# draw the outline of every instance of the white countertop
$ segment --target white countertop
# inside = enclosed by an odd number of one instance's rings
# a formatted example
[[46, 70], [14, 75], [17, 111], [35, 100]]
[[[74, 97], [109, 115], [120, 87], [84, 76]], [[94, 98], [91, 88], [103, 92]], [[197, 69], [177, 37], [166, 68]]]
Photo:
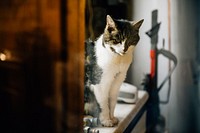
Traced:
[[136, 104], [117, 103], [115, 111], [115, 118], [116, 116], [119, 120], [119, 122], [118, 126], [114, 127], [99, 127], [95, 128], [98, 129], [100, 133], [122, 133], [127, 127], [143, 106], [146, 102], [148, 98], [148, 95], [146, 91], [143, 91], [139, 90], [138, 93], [138, 99], [136, 103]]

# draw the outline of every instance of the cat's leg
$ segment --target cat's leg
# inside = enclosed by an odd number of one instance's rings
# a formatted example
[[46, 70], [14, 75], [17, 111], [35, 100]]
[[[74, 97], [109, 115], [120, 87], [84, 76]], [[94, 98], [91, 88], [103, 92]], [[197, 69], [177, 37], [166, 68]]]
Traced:
[[99, 118], [102, 125], [105, 126], [110, 127], [114, 126], [114, 125], [111, 119], [110, 118], [110, 114], [108, 97], [109, 97], [109, 92], [107, 92], [108, 89], [104, 91], [102, 90], [105, 90], [101, 88], [100, 85], [96, 85], [94, 86], [93, 87], [94, 93], [98, 103], [99, 103], [101, 110], [100, 115], [99, 113]]
[[114, 79], [114, 76], [108, 75], [104, 76], [106, 77], [103, 76], [101, 80], [100, 84], [96, 85], [93, 85], [93, 90], [96, 97], [98, 103], [99, 103], [101, 110], [100, 115], [99, 113], [99, 118], [101, 122], [102, 125], [104, 126], [111, 127], [115, 125], [115, 122], [114, 124], [112, 119], [111, 121], [110, 115], [109, 100], [109, 94], [111, 85]]
[[110, 117], [114, 124], [117, 124], [118, 123], [118, 119], [115, 117], [114, 116], [114, 110], [117, 102], [118, 92], [119, 94], [119, 89], [121, 85], [125, 79], [126, 76], [125, 73], [118, 73], [115, 77], [115, 79], [111, 87], [110, 94], [109, 106], [110, 110]]

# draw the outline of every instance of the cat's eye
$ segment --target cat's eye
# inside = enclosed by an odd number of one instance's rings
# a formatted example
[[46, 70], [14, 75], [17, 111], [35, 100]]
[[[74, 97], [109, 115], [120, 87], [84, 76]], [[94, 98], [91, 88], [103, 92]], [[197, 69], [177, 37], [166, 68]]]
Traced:
[[107, 29], [109, 33], [110, 33], [115, 30], [113, 27], [108, 27], [108, 29]]
[[115, 37], [116, 39], [120, 39], [120, 35], [118, 34], [116, 34]]
[[113, 40], [114, 45], [115, 44], [118, 44], [122, 42], [119, 40]]
[[119, 43], [115, 40], [113, 40], [113, 43], [115, 44]]

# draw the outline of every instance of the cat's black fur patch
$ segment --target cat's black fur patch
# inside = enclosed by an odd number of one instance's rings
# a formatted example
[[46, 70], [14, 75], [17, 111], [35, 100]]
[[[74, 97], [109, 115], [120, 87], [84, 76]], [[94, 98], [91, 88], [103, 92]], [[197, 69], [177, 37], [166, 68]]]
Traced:
[[86, 112], [91, 115], [95, 117], [99, 117], [98, 116], [101, 110], [99, 104], [98, 104], [94, 94], [92, 90], [91, 92], [90, 85], [92, 84], [94, 85], [99, 83], [101, 78], [102, 72], [102, 70], [97, 64], [95, 52], [95, 45], [93, 41], [89, 40], [88, 39], [85, 43], [85, 81], [84, 98], [84, 103], [92, 103], [94, 107], [93, 110], [87, 110], [86, 108]]
[[93, 41], [89, 40], [87, 40], [85, 44], [85, 55], [86, 59], [85, 64], [85, 72], [88, 72], [85, 74], [85, 78], [87, 78], [84, 80], [90, 81], [91, 84], [98, 84], [100, 81], [102, 73], [102, 69], [97, 65], [97, 61], [95, 53], [95, 45]]

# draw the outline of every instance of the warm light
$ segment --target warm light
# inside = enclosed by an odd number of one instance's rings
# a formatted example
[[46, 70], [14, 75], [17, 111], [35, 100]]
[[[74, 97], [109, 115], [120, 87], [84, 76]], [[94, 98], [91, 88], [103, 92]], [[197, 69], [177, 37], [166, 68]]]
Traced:
[[0, 59], [1, 61], [5, 61], [6, 59], [6, 55], [4, 53], [0, 53]]

